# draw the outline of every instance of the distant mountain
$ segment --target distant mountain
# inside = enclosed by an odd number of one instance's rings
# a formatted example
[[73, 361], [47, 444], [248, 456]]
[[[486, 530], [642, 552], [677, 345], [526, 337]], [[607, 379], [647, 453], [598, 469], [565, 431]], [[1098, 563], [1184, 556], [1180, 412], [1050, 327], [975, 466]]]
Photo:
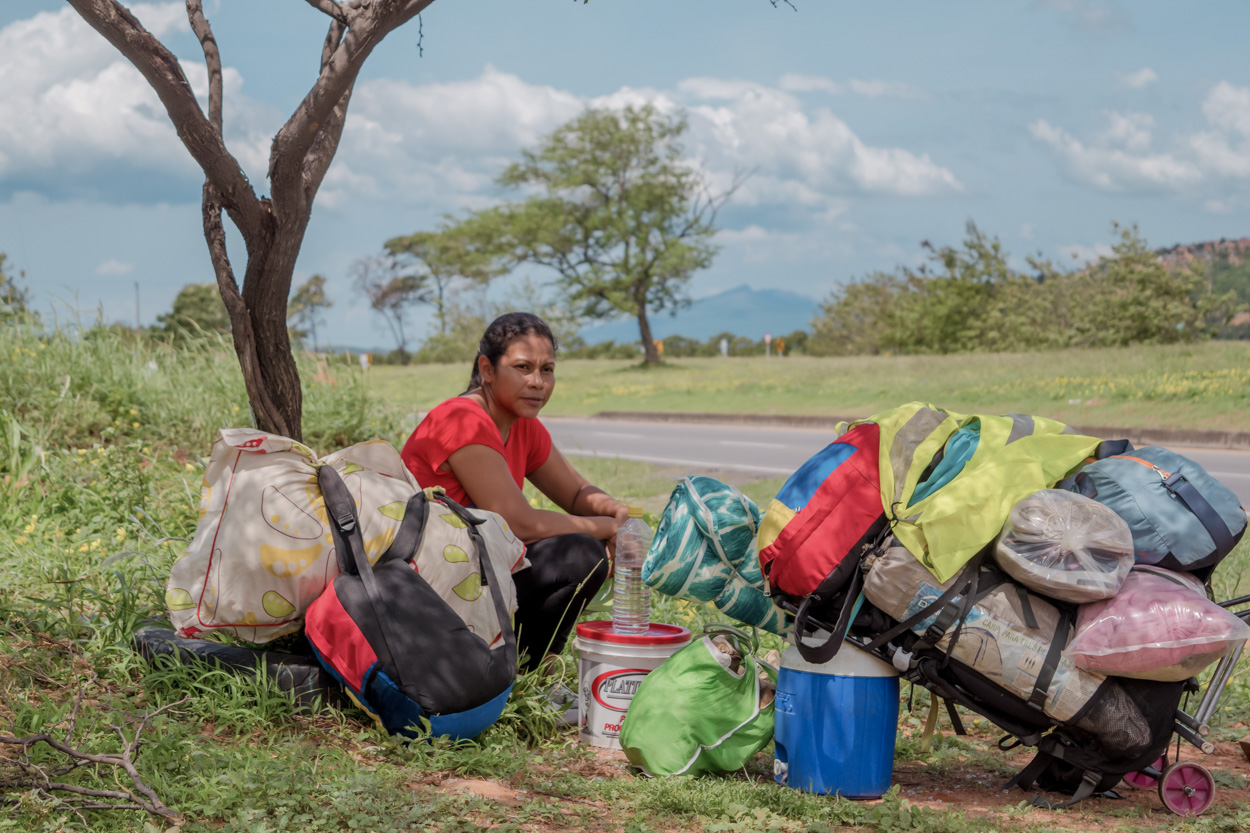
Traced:
[[[673, 316], [664, 311], [649, 318], [655, 338], [677, 335], [703, 341], [725, 331], [758, 340], [766, 333], [781, 337], [799, 329], [808, 330], [819, 311], [819, 303], [811, 298], [797, 293], [775, 289], [755, 290], [744, 284], [720, 293], [699, 299]], [[611, 340], [621, 343], [636, 342], [639, 337], [637, 321], [631, 318], [588, 327], [580, 333], [589, 345]]]

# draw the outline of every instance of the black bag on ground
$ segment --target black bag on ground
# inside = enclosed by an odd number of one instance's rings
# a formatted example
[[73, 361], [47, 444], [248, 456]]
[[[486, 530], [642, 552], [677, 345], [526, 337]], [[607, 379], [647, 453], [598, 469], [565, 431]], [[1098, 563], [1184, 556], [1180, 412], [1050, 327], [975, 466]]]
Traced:
[[335, 707], [349, 704], [338, 682], [321, 666], [306, 639], [302, 637], [286, 651], [226, 645], [208, 640], [179, 637], [170, 627], [150, 626], [137, 630], [131, 639], [137, 653], [150, 661], [162, 656], [174, 657], [184, 665], [198, 664], [222, 669], [244, 676], [255, 676], [263, 671], [281, 690], [291, 692], [297, 706], [311, 707], [318, 701]]

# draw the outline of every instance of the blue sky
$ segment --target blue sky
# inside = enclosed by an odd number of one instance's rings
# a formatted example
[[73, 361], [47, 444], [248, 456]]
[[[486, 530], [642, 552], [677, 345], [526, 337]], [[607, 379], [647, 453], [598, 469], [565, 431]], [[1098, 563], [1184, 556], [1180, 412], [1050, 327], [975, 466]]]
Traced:
[[[443, 214], [485, 206], [502, 197], [492, 178], [509, 160], [584, 108], [647, 101], [688, 114], [687, 153], [715, 184], [746, 168], [756, 171], [720, 217], [720, 256], [689, 285], [695, 299], [741, 284], [792, 290], [820, 300], [846, 280], [920, 259], [920, 242], [957, 243], [968, 219], [1001, 239], [1019, 266], [1034, 253], [1062, 261], [1091, 258], [1111, 243], [1110, 221], [1135, 222], [1155, 245], [1250, 234], [1250, 68], [1243, 39], [1250, 28], [1250, 3], [1083, 0], [875, 3], [795, 0], [798, 12], [760, 0], [436, 0], [423, 17], [422, 57], [415, 23], [389, 36], [365, 65], [338, 156], [320, 195], [294, 280], [324, 273], [334, 305], [319, 335], [341, 344], [386, 346], [385, 329], [350, 287], [350, 266], [392, 236], [432, 227]], [[137, 283], [143, 324], [169, 309], [180, 286], [213, 279], [198, 220], [201, 177], [144, 82], [112, 48], [56, 0], [5, 0], [0, 6], [0, 249], [25, 276], [40, 309], [55, 317], [134, 321]], [[313, 81], [326, 19], [301, 0], [205, 0], [226, 63], [226, 140], [262, 194], [269, 141]], [[207, 85], [181, 2], [130, 6], [178, 55], [197, 89]], [[727, 327], [754, 336], [752, 321], [727, 322]], [[412, 326], [419, 340], [430, 326], [421, 312]], [[551, 276], [536, 269], [528, 275], [539, 285]]]

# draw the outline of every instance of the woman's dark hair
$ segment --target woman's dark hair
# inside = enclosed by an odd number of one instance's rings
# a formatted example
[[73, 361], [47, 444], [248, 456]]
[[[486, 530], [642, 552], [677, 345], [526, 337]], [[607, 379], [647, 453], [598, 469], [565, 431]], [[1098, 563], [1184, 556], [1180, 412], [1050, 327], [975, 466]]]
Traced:
[[477, 355], [474, 359], [471, 377], [466, 392], [481, 386], [481, 382], [478, 358], [486, 356], [493, 367], [497, 367], [499, 359], [505, 354], [512, 342], [518, 338], [529, 335], [535, 335], [545, 338], [552, 344], [553, 352], [558, 349], [557, 342], [548, 325], [536, 315], [526, 312], [513, 312], [499, 316], [486, 329], [479, 343]]

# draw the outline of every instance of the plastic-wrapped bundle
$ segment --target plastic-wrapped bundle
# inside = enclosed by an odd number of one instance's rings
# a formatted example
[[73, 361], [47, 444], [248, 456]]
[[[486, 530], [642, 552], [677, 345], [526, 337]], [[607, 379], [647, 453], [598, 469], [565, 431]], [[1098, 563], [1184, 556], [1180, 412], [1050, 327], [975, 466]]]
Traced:
[[1037, 492], [1016, 504], [1012, 509], [994, 550], [994, 558], [1006, 573], [1030, 589], [1055, 599], [1077, 603], [1085, 603], [1110, 598], [1119, 590], [1134, 563], [1132, 534], [1126, 522], [1111, 509], [1085, 496], [1070, 492], [1050, 489]]
[[1078, 611], [1076, 635], [1065, 652], [1080, 668], [1110, 675], [1162, 681], [1179, 681], [1195, 675], [1233, 650], [1238, 643], [1250, 638], [1250, 626], [1235, 615], [1207, 599], [1201, 583], [1191, 576], [1144, 565], [1134, 567], [1119, 593], [1111, 599], [1084, 605]]
[[[1006, 580], [972, 604], [950, 657], [1023, 700], [1029, 698], [1054, 639], [1068, 639], [1071, 630], [1060, 632], [1060, 612], [1046, 599], [1031, 595]], [[932, 605], [955, 580], [939, 584], [925, 566], [902, 546], [895, 545], [876, 558], [864, 581], [863, 593], [870, 603], [900, 623]], [[1106, 677], [1084, 671], [1062, 655], [1047, 691], [1043, 712], [1059, 721], [1068, 721], [1083, 713], [1087, 704], [1100, 690]], [[914, 633], [924, 634], [940, 613], [935, 607], [932, 615], [911, 626]], [[948, 651], [953, 628], [949, 629], [935, 647]]]
[[709, 477], [685, 477], [674, 490], [664, 511], [643, 568], [643, 580], [657, 592], [674, 597], [703, 602], [713, 602], [719, 610], [739, 621], [779, 634], [787, 633], [788, 625], [781, 610], [773, 605], [767, 594], [757, 554], [756, 537], [761, 515], [757, 506], [734, 487]]

